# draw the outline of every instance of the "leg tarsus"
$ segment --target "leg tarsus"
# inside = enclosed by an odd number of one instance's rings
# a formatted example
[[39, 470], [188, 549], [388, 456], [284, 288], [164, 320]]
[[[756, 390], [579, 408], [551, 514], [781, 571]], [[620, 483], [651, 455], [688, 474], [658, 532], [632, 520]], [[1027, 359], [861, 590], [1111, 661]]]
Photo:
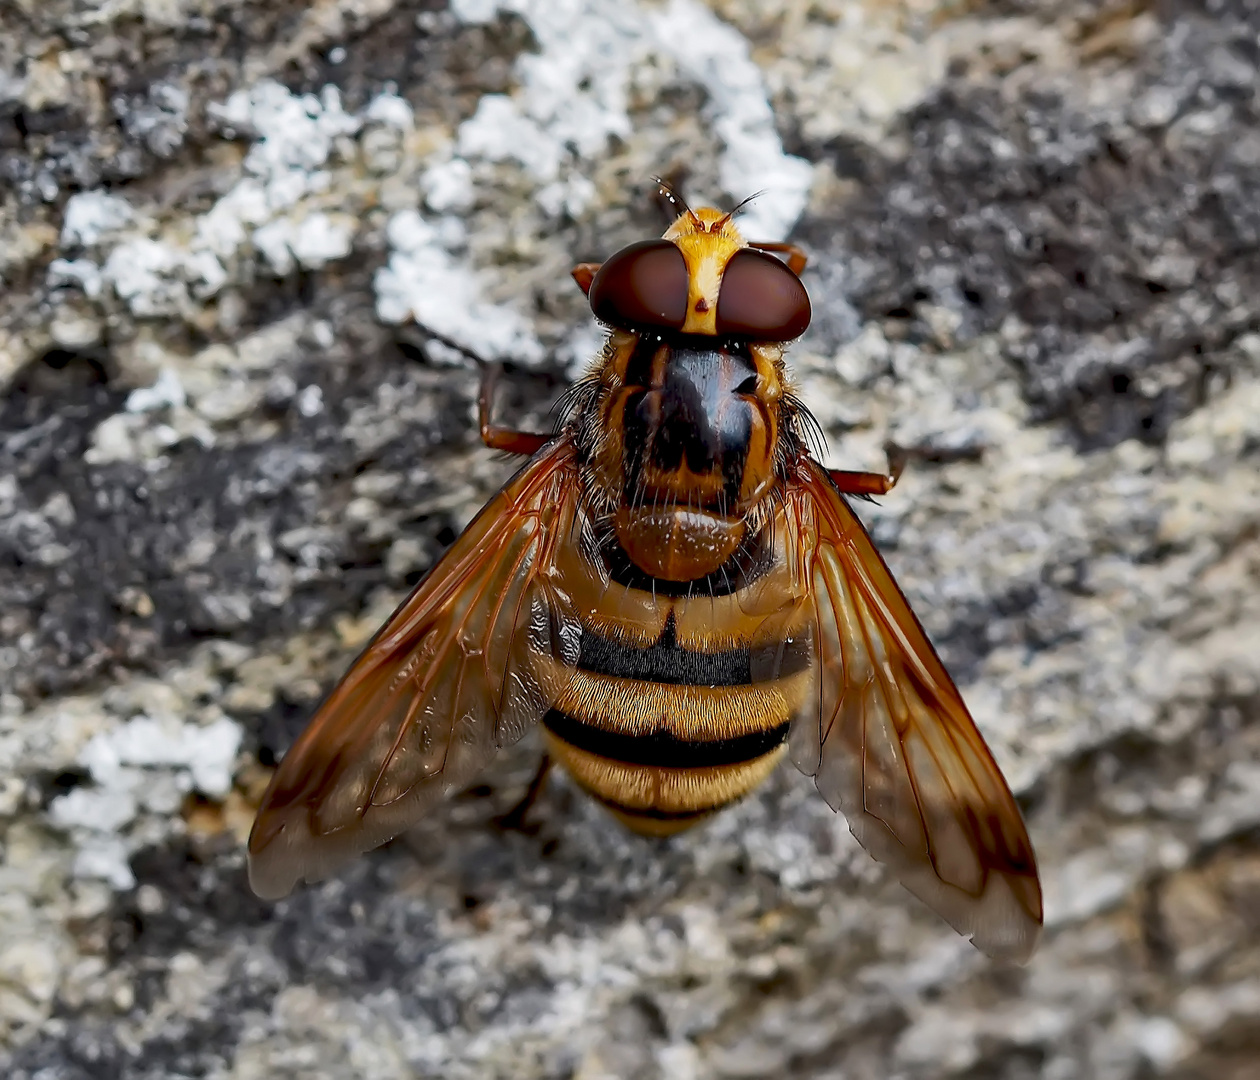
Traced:
[[502, 365], [498, 363], [481, 362], [482, 378], [479, 396], [479, 423], [481, 439], [487, 447], [515, 454], [532, 455], [550, 440], [550, 435], [519, 431], [492, 423], [493, 394]]
[[749, 246], [759, 250], [786, 255], [788, 268], [795, 274], [799, 276], [807, 265], [808, 257], [804, 251], [797, 245], [785, 242], [750, 242]]
[[882, 496], [892, 489], [900, 478], [908, 458], [907, 451], [895, 444], [890, 442], [885, 444], [885, 451], [888, 458], [889, 468], [887, 474], [841, 470], [828, 470], [829, 476], [842, 493], [861, 497]]
[[983, 447], [968, 446], [956, 449], [933, 447], [926, 444], [906, 447], [890, 441], [883, 446], [890, 466], [887, 474], [838, 470], [828, 470], [831, 479], [843, 493], [865, 498], [883, 495], [893, 488], [902, 474], [907, 463], [912, 459], [939, 464], [960, 461], [975, 461], [981, 457]]
[[[516, 454], [531, 455], [539, 450], [552, 436], [519, 431], [492, 423], [493, 391], [503, 363], [487, 361], [476, 353], [445, 335], [420, 324], [415, 324], [416, 336], [421, 336], [421, 343], [432, 340], [462, 355], [477, 365], [482, 373], [479, 397], [479, 424], [481, 438], [487, 447]], [[417, 343], [407, 340], [412, 334], [400, 335], [400, 342], [416, 348]]]
[[537, 800], [543, 789], [548, 774], [553, 763], [549, 755], [544, 752], [538, 768], [523, 797], [508, 811], [494, 819], [495, 824], [505, 831], [517, 831], [530, 835], [537, 829], [525, 825], [526, 816]]

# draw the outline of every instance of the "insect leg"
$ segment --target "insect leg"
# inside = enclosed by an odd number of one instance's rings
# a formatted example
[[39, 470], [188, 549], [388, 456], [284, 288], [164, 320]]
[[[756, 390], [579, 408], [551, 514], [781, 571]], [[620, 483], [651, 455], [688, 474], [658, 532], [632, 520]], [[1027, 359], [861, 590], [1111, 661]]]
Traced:
[[494, 389], [501, 368], [500, 364], [484, 363], [482, 367], [482, 379], [479, 398], [479, 424], [482, 441], [489, 448], [524, 455], [532, 455], [550, 440], [551, 435], [519, 431], [492, 423], [492, 410]]
[[576, 265], [570, 273], [584, 293], [588, 295], [595, 276], [602, 264], [596, 263], [582, 263]]
[[889, 463], [888, 474], [828, 470], [830, 477], [842, 493], [865, 498], [886, 494], [895, 485], [908, 461], [913, 459], [936, 464], [979, 460], [984, 447], [970, 446], [958, 448], [944, 448], [921, 445], [905, 447], [888, 441], [884, 447]]
[[787, 266], [795, 274], [799, 275], [804, 269], [807, 264], [807, 255], [801, 248], [793, 244], [784, 242], [750, 242], [749, 246], [767, 252], [785, 254], [787, 258]]
[[505, 830], [527, 832], [525, 825], [525, 816], [535, 803], [541, 793], [553, 762], [549, 754], [543, 753], [539, 766], [524, 795], [511, 809], [494, 819], [496, 825]]
[[889, 470], [887, 474], [838, 470], [828, 470], [829, 476], [842, 493], [863, 497], [868, 497], [886, 494], [894, 487], [903, 471], [908, 457], [907, 451], [894, 444], [889, 443], [884, 447], [889, 461]]

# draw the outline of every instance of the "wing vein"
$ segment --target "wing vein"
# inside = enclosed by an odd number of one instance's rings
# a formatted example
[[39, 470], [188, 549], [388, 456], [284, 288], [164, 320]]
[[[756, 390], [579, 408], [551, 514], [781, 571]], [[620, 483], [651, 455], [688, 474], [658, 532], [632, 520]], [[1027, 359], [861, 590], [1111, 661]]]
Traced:
[[[249, 842], [250, 882], [261, 896], [280, 897], [299, 880], [322, 878], [352, 856], [383, 843], [418, 820], [442, 791], [469, 779], [490, 758], [503, 740], [500, 718], [510, 710], [514, 732], [538, 721], [572, 676], [572, 659], [565, 655], [542, 687], [520, 665], [529, 663], [530, 635], [520, 633], [522, 621], [532, 616], [536, 581], [574, 538], [569, 527], [581, 507], [572, 433], [550, 441], [491, 499], [379, 631], [316, 712], [309, 725], [282, 760], [260, 807]], [[564, 595], [547, 591], [542, 602], [560, 604]], [[551, 618], [570, 619], [566, 611], [550, 611]]]
[[[814, 611], [816, 688], [794, 721], [802, 733], [793, 760], [810, 774], [828, 804], [845, 810], [852, 832], [875, 858], [888, 864], [906, 886], [989, 954], [1024, 961], [1035, 947], [1042, 921], [1042, 903], [1034, 856], [1019, 809], [962, 698], [862, 524], [818, 464], [802, 455], [788, 483], [788, 512], [794, 514], [802, 561], [808, 565]], [[820, 741], [813, 745], [809, 731], [816, 731]]]

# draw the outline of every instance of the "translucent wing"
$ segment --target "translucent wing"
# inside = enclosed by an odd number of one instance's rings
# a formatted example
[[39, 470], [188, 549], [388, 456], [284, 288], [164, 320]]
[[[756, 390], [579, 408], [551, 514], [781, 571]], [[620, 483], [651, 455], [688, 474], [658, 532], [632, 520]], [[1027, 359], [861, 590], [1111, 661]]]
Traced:
[[576, 663], [581, 628], [553, 572], [556, 550], [571, 541], [577, 526], [577, 484], [571, 443], [563, 437], [546, 446], [491, 500], [384, 626], [331, 693], [282, 762], [263, 799], [249, 842], [249, 874], [254, 892], [269, 899], [285, 895], [299, 879], [317, 880], [354, 856], [377, 846], [409, 827], [441, 796], [467, 783], [502, 746], [514, 741], [546, 712]]
[[875, 858], [889, 865], [907, 887], [988, 955], [1024, 962], [1035, 949], [1042, 923], [1042, 901], [1034, 853], [1016, 802], [958, 692], [865, 530], [819, 464], [803, 459], [785, 507], [802, 533], [802, 574], [810, 575], [815, 612], [816, 698], [792, 724], [788, 753], [833, 808], [844, 812], [854, 835]]

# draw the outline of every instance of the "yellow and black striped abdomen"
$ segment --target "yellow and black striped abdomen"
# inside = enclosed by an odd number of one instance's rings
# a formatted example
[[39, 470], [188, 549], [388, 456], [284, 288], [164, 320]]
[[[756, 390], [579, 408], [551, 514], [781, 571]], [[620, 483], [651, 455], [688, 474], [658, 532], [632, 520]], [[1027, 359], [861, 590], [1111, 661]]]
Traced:
[[778, 617], [751, 616], [747, 609], [774, 567], [765, 564], [753, 581], [732, 573], [729, 591], [706, 589], [699, 596], [653, 594], [639, 581], [608, 581], [596, 602], [585, 610], [578, 668], [543, 722], [550, 752], [577, 782], [635, 832], [665, 836], [694, 824], [743, 795], [767, 777], [783, 753], [790, 722], [812, 690], [810, 640], [795, 624], [802, 615], [787, 592], [780, 592]]
[[548, 672], [539, 685], [565, 687], [542, 720], [551, 753], [581, 785], [635, 831], [659, 835], [680, 831], [749, 791], [767, 776], [782, 755], [791, 722], [814, 689], [808, 602], [791, 531], [773, 509], [782, 429], [779, 407], [783, 392], [777, 352], [755, 343], [710, 334], [613, 334], [591, 422], [583, 426], [584, 483], [590, 486], [588, 530], [556, 554], [555, 585], [573, 603], [583, 630], [575, 672]]

